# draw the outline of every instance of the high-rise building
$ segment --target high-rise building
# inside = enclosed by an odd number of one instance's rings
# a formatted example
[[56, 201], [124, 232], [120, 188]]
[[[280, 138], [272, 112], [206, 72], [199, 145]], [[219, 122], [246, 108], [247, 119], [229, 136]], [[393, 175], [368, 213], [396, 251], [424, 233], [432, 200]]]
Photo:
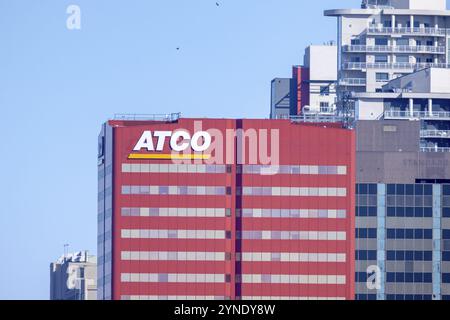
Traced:
[[337, 17], [338, 23], [338, 90], [339, 96], [345, 91], [364, 92], [375, 92], [380, 91], [382, 86], [389, 81], [421, 69], [432, 67], [443, 68], [449, 68], [448, 57], [450, 38], [450, 11], [446, 11], [446, 0], [364, 0], [360, 9], [338, 9], [325, 11], [325, 15]]
[[175, 115], [146, 117], [119, 116], [103, 125], [99, 138], [98, 170], [99, 174], [98, 299], [105, 299], [322, 299], [354, 299], [354, 218], [355, 203], [354, 132], [337, 123], [318, 124], [281, 120], [187, 119]]
[[334, 115], [336, 111], [336, 91], [337, 71], [336, 67], [337, 63], [337, 48], [333, 42], [323, 45], [311, 45], [305, 49], [303, 66], [292, 66], [292, 78], [275, 78], [272, 82], [271, 119], [287, 118], [303, 114], [311, 114]]
[[359, 120], [356, 127], [357, 140], [356, 235], [356, 299], [401, 300], [450, 300], [450, 153], [422, 152], [418, 138], [421, 128], [420, 122], [397, 120], [367, 121]]
[[66, 254], [55, 262], [50, 264], [50, 300], [96, 300], [97, 279], [96, 272], [97, 265], [96, 257], [91, 255], [86, 250], [72, 254]]

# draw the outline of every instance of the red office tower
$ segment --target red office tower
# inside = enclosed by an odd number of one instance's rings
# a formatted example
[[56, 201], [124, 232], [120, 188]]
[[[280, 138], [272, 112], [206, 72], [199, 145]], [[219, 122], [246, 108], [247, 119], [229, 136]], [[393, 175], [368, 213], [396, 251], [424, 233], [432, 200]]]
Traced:
[[169, 117], [150, 121], [116, 120], [104, 123], [99, 139], [99, 176], [98, 299], [105, 299], [305, 299], [354, 299], [354, 227], [355, 143], [354, 132], [336, 124], [315, 124], [295, 123], [288, 120], [257, 120], [189, 119]]

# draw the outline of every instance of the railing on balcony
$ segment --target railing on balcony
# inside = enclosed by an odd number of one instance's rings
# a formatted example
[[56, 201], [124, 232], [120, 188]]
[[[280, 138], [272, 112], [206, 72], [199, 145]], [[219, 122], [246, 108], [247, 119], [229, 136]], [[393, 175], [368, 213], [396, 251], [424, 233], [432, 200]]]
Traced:
[[339, 85], [342, 86], [365, 86], [366, 84], [366, 79], [364, 78], [344, 78], [339, 80]]
[[384, 118], [387, 119], [418, 119], [445, 120], [450, 120], [450, 112], [442, 111], [431, 112], [427, 111], [414, 111], [412, 112], [408, 111], [404, 111], [386, 110], [384, 113]]
[[450, 139], [450, 130], [421, 130], [420, 133], [421, 138], [445, 138]]
[[421, 152], [450, 152], [450, 147], [440, 147], [437, 146], [433, 147], [421, 147]]
[[450, 68], [450, 65], [445, 63], [377, 63], [355, 62], [346, 62], [348, 63], [343, 63], [342, 68], [345, 70], [351, 70], [374, 69], [406, 69], [419, 70], [429, 68]]
[[383, 52], [406, 53], [424, 53], [441, 54], [445, 54], [446, 50], [445, 46], [417, 46], [401, 45], [397, 46], [377, 45], [372, 46], [364, 45], [347, 45], [342, 48], [343, 52], [372, 52], [379, 53]]
[[439, 36], [446, 36], [447, 33], [449, 33], [449, 30], [444, 28], [420, 28], [414, 27], [416, 28], [402, 27], [401, 28], [395, 27], [396, 28], [388, 27], [370, 27], [366, 30], [368, 34], [386, 34], [386, 35], [390, 34], [413, 35]]
[[169, 114], [115, 114], [114, 116], [114, 120], [135, 121], [153, 121], [170, 122], [174, 122], [178, 121], [181, 116], [181, 113], [171, 113]]

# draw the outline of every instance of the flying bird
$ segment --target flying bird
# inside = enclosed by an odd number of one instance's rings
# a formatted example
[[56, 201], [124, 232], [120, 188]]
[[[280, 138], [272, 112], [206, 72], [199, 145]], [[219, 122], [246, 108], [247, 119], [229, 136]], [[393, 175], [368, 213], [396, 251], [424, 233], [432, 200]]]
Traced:
[[217, 2], [216, 1], [216, 6], [220, 6], [221, 5]]

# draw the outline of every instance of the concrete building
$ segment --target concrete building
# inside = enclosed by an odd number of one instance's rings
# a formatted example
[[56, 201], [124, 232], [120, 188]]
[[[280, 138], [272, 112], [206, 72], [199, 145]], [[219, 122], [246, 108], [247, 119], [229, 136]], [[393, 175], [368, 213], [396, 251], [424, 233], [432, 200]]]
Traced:
[[396, 120], [413, 121], [418, 122], [419, 132], [409, 137], [412, 142], [419, 141], [422, 152], [450, 152], [450, 69], [428, 68], [398, 78], [389, 82], [382, 87], [380, 92], [351, 92], [350, 99], [354, 102], [357, 120]]
[[50, 300], [96, 300], [97, 294], [97, 271], [96, 273], [97, 264], [96, 257], [91, 255], [86, 251], [76, 253], [63, 256], [55, 262], [50, 264]]
[[392, 120], [369, 121], [359, 120], [356, 127], [357, 139], [356, 236], [356, 299], [383, 300], [450, 300], [450, 153], [422, 152], [417, 138], [420, 132], [420, 122], [414, 121]]
[[350, 91], [370, 93], [380, 91], [387, 82], [415, 71], [430, 67], [449, 68], [450, 18], [450, 11], [446, 11], [446, 0], [364, 0], [360, 9], [337, 9], [325, 11], [325, 16], [337, 17], [338, 39], [338, 91], [340, 96], [342, 92]]
[[[285, 118], [289, 116], [295, 116], [303, 113], [310, 114], [319, 114], [330, 115], [334, 114], [336, 110], [337, 52], [337, 48], [332, 42], [324, 45], [311, 45], [305, 49], [303, 65], [292, 67], [292, 78], [275, 78], [272, 83], [271, 119]], [[287, 89], [288, 83], [290, 87]]]
[[290, 95], [291, 91], [291, 86], [292, 78], [276, 78], [272, 80], [271, 87], [271, 106], [270, 119], [277, 119], [289, 117], [291, 113], [291, 99]]
[[235, 300], [302, 299], [323, 300], [354, 299], [354, 217], [355, 203], [354, 132], [337, 123], [317, 124], [283, 120], [187, 119], [172, 115], [143, 117], [119, 116], [103, 125], [99, 138], [98, 170], [99, 174], [98, 249], [99, 254], [98, 277], [98, 299], [146, 300], [150, 299], [171, 300]]

